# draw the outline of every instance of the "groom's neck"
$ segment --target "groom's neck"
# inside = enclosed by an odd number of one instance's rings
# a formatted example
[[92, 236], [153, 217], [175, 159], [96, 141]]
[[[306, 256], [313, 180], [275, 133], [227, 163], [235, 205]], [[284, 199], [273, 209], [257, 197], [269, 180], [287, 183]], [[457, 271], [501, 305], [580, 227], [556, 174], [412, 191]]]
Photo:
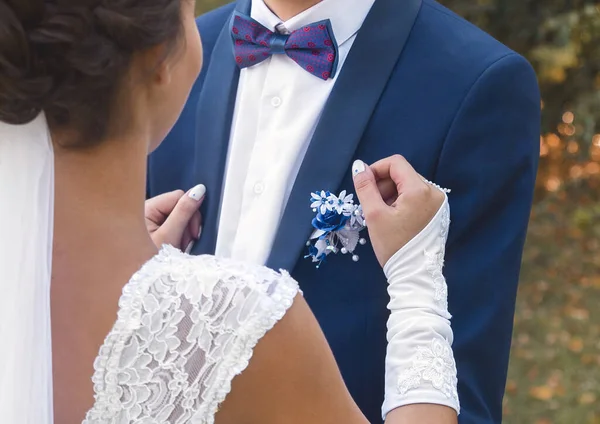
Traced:
[[265, 3], [273, 13], [279, 17], [284, 22], [306, 10], [322, 1], [323, 0], [264, 0]]

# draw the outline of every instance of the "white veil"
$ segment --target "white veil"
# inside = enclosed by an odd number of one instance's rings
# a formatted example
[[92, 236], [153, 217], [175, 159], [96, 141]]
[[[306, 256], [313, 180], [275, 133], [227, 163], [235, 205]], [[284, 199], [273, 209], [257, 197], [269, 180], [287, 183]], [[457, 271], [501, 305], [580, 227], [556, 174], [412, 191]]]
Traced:
[[53, 423], [51, 337], [50, 314], [50, 288], [52, 256], [54, 197], [54, 159], [50, 136], [45, 116], [41, 113], [35, 120], [25, 125], [14, 126], [0, 122], [0, 422], [8, 424], [49, 424]]

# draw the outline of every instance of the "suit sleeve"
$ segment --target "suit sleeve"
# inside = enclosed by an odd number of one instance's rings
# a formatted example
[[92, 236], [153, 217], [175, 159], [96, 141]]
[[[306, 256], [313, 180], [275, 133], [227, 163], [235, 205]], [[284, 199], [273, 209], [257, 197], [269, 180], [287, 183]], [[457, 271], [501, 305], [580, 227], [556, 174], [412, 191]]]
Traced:
[[531, 207], [539, 154], [540, 120], [540, 97], [535, 74], [528, 62], [517, 54], [509, 54], [496, 61], [479, 76], [462, 102], [447, 135], [436, 171], [435, 182], [452, 190], [450, 200], [452, 222], [447, 246], [445, 272], [449, 290], [449, 306], [455, 338], [453, 348], [457, 364], [459, 393], [462, 409], [460, 423], [500, 422], [507, 372], [515, 305], [522, 253]]

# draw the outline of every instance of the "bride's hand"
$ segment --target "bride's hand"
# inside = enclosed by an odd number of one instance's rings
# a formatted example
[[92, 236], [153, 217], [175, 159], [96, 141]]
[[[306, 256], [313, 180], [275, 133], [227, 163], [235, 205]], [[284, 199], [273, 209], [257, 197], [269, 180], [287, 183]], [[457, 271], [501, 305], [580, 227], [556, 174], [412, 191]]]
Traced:
[[204, 199], [206, 191], [206, 186], [199, 184], [186, 193], [181, 190], [165, 193], [145, 201], [145, 220], [147, 229], [155, 245], [159, 248], [164, 244], [169, 244], [189, 253], [193, 245], [200, 237], [202, 225], [199, 209]]
[[357, 195], [364, 212], [366, 224], [374, 251], [382, 268], [392, 256], [421, 231], [432, 219], [443, 203], [445, 196], [441, 191], [426, 183], [423, 179], [401, 155], [394, 155], [368, 166], [361, 161], [355, 161], [352, 168], [354, 183]]

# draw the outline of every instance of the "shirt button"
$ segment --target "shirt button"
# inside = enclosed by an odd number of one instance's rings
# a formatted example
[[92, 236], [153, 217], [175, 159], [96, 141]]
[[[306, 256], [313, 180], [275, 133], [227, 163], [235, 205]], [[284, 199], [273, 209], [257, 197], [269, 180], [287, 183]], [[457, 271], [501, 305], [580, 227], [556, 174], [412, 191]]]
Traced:
[[255, 194], [259, 195], [263, 193], [265, 188], [264, 182], [260, 181], [254, 184], [253, 190]]
[[280, 97], [273, 97], [271, 100], [271, 105], [274, 107], [279, 107], [281, 105], [282, 101]]

